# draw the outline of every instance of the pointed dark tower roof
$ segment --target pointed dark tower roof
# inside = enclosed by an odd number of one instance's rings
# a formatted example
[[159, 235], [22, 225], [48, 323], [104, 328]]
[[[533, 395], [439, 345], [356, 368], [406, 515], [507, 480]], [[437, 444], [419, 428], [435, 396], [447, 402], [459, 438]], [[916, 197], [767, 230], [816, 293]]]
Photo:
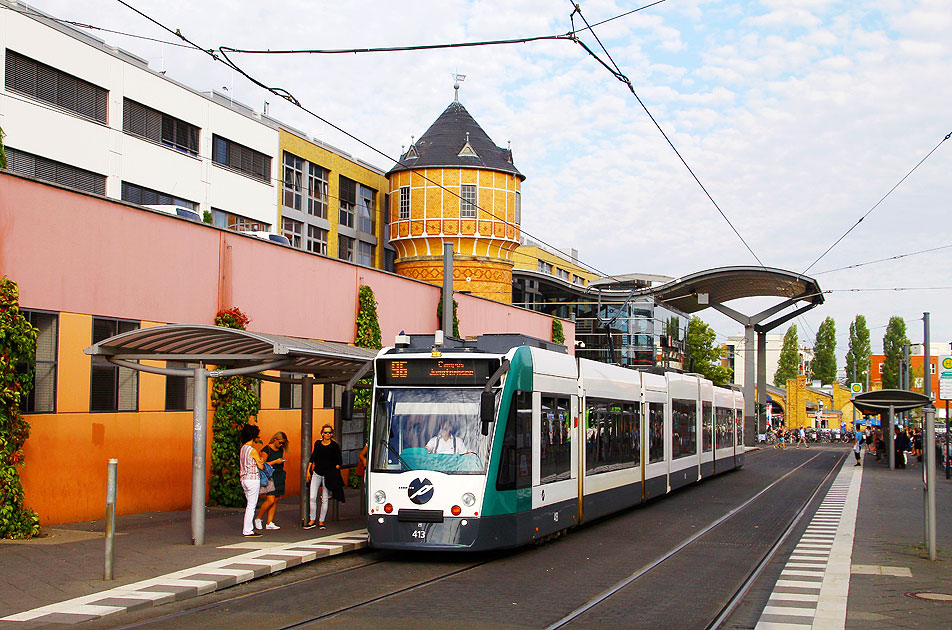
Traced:
[[422, 167], [439, 168], [474, 168], [494, 170], [515, 175], [525, 181], [525, 176], [514, 166], [511, 151], [497, 146], [473, 118], [460, 102], [453, 101], [419, 139], [400, 157], [400, 162], [389, 171], [387, 175]]

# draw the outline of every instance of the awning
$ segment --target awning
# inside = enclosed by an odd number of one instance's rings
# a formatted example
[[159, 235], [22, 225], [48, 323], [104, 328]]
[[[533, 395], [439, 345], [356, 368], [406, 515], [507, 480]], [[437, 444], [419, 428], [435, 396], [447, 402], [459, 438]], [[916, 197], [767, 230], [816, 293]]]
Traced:
[[346, 382], [375, 357], [377, 350], [361, 348], [342, 343], [310, 340], [208, 325], [191, 325], [172, 324], [138, 329], [120, 334], [92, 345], [85, 350], [86, 354], [103, 357], [112, 361], [161, 361], [200, 362], [214, 365], [221, 369], [253, 368], [258, 365], [263, 370], [272, 369], [301, 374], [312, 374], [317, 382]]

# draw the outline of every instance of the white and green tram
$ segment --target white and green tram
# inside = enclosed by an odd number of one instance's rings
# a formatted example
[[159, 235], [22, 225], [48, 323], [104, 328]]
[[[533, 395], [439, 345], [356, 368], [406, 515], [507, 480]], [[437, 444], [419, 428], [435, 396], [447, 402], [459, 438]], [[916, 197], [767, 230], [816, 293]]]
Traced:
[[369, 537], [372, 547], [391, 549], [480, 550], [518, 546], [557, 535], [577, 525], [667, 494], [673, 489], [743, 466], [743, 397], [739, 391], [717, 387], [699, 375], [638, 371], [569, 356], [562, 346], [520, 335], [484, 335], [473, 341], [433, 346], [434, 337], [399, 336], [403, 342], [381, 351], [375, 359], [367, 479]]

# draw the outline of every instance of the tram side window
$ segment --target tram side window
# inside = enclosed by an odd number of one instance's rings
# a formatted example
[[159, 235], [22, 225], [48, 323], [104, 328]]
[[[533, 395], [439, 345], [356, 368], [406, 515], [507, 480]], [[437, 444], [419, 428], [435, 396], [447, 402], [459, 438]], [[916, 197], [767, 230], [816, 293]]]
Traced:
[[498, 490], [512, 490], [530, 488], [532, 483], [532, 392], [517, 391], [513, 397], [504, 435], [496, 486]]
[[733, 447], [732, 431], [733, 411], [731, 408], [715, 407], [715, 448], [724, 448]]
[[632, 467], [640, 463], [640, 424], [637, 408], [634, 404], [595, 399], [588, 399], [586, 403], [586, 474], [594, 474]]
[[648, 403], [648, 447], [649, 463], [660, 462], [664, 460], [664, 404], [663, 403]]
[[672, 458], [677, 459], [697, 454], [697, 428], [696, 424], [697, 418], [696, 402], [692, 400], [680, 399], [672, 399], [672, 428], [673, 432], [672, 447]]
[[705, 401], [702, 404], [702, 444], [703, 452], [711, 452], [713, 448], [713, 407], [711, 402]]
[[743, 445], [744, 416], [743, 410], [737, 408], [736, 412], [735, 429], [735, 436], [736, 442], [734, 443], [738, 446]]
[[541, 483], [545, 484], [570, 478], [571, 472], [571, 434], [570, 401], [568, 397], [548, 395], [543, 395], [541, 400], [542, 404], [540, 423], [541, 432], [540, 447], [540, 471]]

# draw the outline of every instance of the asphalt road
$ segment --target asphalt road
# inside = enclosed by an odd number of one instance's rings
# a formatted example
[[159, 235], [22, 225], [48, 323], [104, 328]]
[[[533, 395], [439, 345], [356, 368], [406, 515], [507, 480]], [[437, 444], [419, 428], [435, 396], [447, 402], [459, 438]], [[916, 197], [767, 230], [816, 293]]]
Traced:
[[[314, 628], [546, 628], [648, 564], [787, 473], [802, 466], [742, 512], [566, 626], [570, 628], [702, 628], [715, 617], [807, 498], [847, 451], [843, 446], [784, 452], [764, 451], [747, 454], [745, 468], [692, 486], [657, 501], [581, 527], [555, 541], [540, 546], [490, 554], [462, 555], [365, 552], [309, 564], [276, 575], [198, 598], [83, 624], [84, 628], [138, 627], [158, 630], [309, 627]], [[726, 625], [732, 628], [753, 627], [789, 550], [782, 550]]]

